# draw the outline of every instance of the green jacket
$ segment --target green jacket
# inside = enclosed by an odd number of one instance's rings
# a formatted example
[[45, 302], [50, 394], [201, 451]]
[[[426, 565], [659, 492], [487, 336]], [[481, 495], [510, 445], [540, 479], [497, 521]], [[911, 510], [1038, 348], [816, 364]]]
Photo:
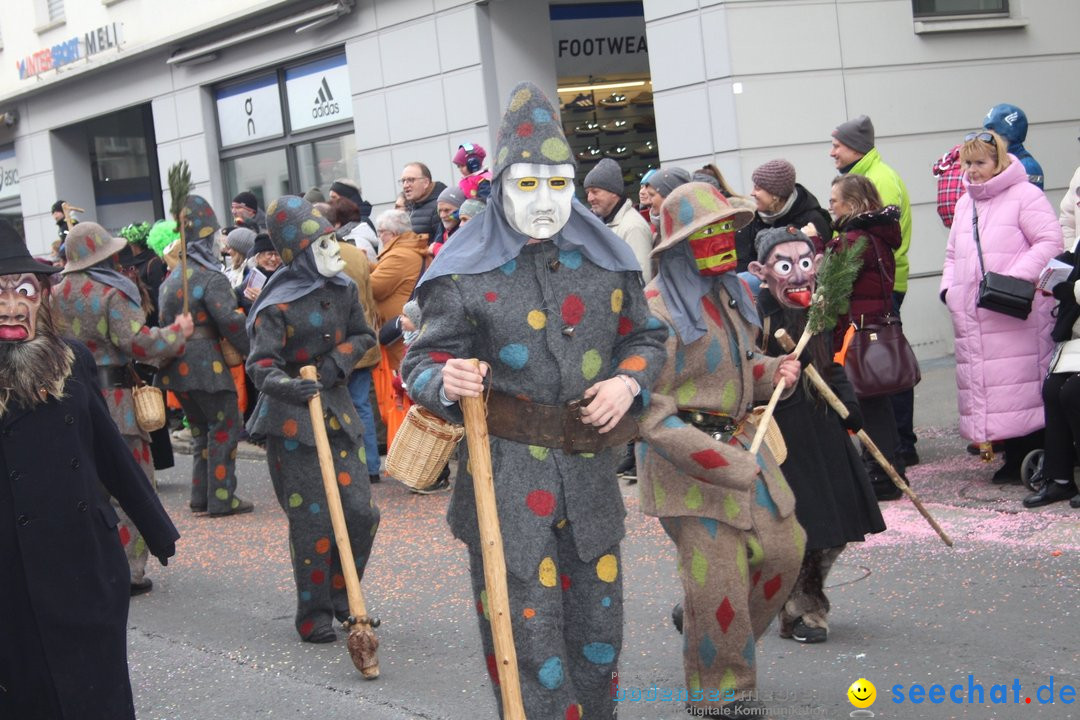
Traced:
[[902, 241], [899, 248], [895, 250], [896, 268], [894, 291], [906, 293], [908, 284], [909, 262], [907, 256], [911, 238], [911, 212], [910, 203], [906, 187], [896, 171], [884, 162], [876, 148], [872, 148], [851, 168], [850, 173], [865, 176], [871, 180], [880, 194], [884, 206], [895, 205], [900, 209], [900, 221]]

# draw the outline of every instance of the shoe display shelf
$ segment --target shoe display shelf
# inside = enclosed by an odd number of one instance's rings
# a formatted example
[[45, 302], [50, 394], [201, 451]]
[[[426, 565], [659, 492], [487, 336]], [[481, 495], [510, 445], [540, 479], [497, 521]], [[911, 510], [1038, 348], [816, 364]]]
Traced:
[[564, 131], [578, 165], [576, 183], [580, 196], [584, 197], [584, 178], [600, 159], [607, 157], [619, 163], [628, 195], [636, 200], [637, 187], [641, 178], [648, 170], [659, 166], [655, 121], [651, 92], [647, 90], [625, 93], [616, 90], [612, 92], [598, 91], [583, 93], [560, 93], [561, 117]]

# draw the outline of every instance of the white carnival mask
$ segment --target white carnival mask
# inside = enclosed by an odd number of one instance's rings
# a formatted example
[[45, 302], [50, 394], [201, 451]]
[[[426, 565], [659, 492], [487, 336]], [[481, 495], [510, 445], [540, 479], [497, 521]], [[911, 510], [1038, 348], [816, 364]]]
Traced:
[[316, 267], [320, 275], [327, 277], [333, 277], [345, 269], [345, 263], [340, 254], [339, 242], [333, 234], [326, 234], [316, 239], [312, 246]]
[[571, 164], [545, 165], [526, 163], [515, 163], [508, 166], [502, 174], [501, 182], [506, 218], [511, 227], [530, 238], [541, 240], [551, 238], [569, 221], [574, 193], [574, 168]]

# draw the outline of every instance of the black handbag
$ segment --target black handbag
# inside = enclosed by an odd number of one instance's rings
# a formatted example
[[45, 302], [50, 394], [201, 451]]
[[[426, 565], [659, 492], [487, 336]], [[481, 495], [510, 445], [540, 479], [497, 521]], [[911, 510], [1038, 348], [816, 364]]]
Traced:
[[[846, 352], [844, 364], [845, 370], [857, 396], [861, 398], [871, 398], [891, 395], [914, 388], [921, 381], [921, 372], [915, 355], [903, 332], [900, 319], [888, 314], [881, 322], [857, 327]], [[893, 285], [887, 280], [880, 253], [871, 238], [870, 245], [877, 256], [877, 266], [882, 279], [883, 291]]]
[[1021, 319], [1026, 319], [1031, 312], [1035, 289], [1034, 283], [1007, 275], [985, 270], [978, 229], [977, 213], [973, 201], [973, 234], [977, 249], [982, 277], [979, 286], [977, 307]]

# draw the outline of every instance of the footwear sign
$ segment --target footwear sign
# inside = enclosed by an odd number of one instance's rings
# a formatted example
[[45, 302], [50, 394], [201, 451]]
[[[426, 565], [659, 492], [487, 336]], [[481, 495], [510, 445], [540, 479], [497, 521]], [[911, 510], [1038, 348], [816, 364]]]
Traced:
[[290, 126], [295, 131], [352, 119], [351, 93], [345, 55], [333, 56], [285, 70], [285, 80]]
[[551, 5], [549, 9], [556, 60], [556, 72], [559, 77], [579, 77], [598, 76], [614, 73], [649, 73], [648, 51], [642, 5], [638, 3], [584, 3], [575, 5]]

